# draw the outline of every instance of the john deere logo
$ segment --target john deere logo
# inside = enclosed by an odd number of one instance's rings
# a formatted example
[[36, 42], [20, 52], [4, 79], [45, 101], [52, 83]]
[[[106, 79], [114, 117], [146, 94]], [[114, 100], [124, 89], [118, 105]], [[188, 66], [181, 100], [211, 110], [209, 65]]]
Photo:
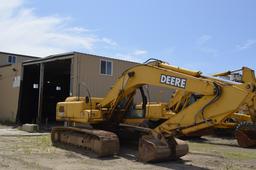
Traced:
[[160, 77], [160, 82], [163, 84], [171, 85], [172, 86], [181, 88], [185, 88], [186, 86], [186, 79], [182, 78], [180, 78], [168, 75], [163, 75], [163, 73]]

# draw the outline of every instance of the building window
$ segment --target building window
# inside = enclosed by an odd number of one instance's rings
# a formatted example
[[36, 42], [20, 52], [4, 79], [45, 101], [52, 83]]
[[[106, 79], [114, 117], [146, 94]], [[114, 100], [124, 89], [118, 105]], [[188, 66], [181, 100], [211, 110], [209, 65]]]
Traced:
[[8, 56], [8, 63], [11, 64], [15, 64], [16, 62], [16, 56]]
[[100, 62], [100, 73], [104, 75], [112, 75], [113, 69], [113, 65], [112, 61], [102, 60]]

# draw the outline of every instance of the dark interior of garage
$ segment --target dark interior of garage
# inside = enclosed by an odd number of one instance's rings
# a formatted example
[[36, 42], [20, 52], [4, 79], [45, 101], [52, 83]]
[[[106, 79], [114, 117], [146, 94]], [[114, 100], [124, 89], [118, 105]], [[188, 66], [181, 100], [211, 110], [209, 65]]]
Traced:
[[38, 90], [40, 71], [40, 65], [38, 64], [34, 64], [32, 65], [24, 66], [23, 69], [23, 75], [24, 73], [22, 84], [21, 83], [19, 106], [19, 110], [17, 115], [18, 123], [36, 123], [36, 118], [38, 106]]
[[50, 62], [45, 64], [44, 82], [42, 106], [42, 114], [41, 123], [44, 124], [55, 124], [56, 122], [56, 106], [57, 102], [63, 101], [69, 96], [70, 90], [70, 74], [71, 60], [58, 60], [60, 61]]
[[[59, 60], [47, 62], [43, 63], [44, 67], [43, 74], [41, 73], [41, 77], [43, 75], [43, 84], [40, 85], [40, 64], [31, 64], [24, 67], [23, 76], [23, 80], [20, 92], [19, 108], [17, 117], [18, 121], [17, 122], [21, 124], [28, 123], [39, 123], [44, 126], [56, 125], [56, 106], [57, 102], [64, 101], [67, 96], [68, 98], [70, 91], [70, 85], [71, 59], [66, 59], [64, 60]], [[40, 98], [39, 93], [40, 86], [43, 86], [42, 91], [41, 102], [39, 102], [39, 98]], [[39, 110], [39, 103], [41, 106]], [[37, 117], [40, 116], [40, 118]]]

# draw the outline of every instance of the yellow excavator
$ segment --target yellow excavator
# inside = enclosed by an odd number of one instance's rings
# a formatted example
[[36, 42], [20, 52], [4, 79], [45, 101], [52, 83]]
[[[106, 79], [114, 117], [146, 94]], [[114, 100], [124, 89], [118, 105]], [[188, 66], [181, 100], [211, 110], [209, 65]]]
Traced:
[[[198, 131], [192, 133], [186, 134], [183, 135], [186, 137], [200, 137], [202, 136], [221, 132], [222, 135], [229, 131], [224, 130], [226, 129], [229, 130], [233, 130], [232, 131], [236, 129], [240, 123], [252, 123], [251, 117], [248, 113], [248, 112], [247, 108], [240, 107], [239, 112], [234, 113], [230, 115], [224, 119], [218, 124], [210, 128], [206, 129], [198, 129]], [[176, 90], [174, 94], [171, 97], [169, 103], [166, 104], [166, 107], [170, 110], [175, 113], [179, 113], [179, 112], [195, 102], [196, 100], [200, 99], [201, 96], [194, 93], [184, 91], [180, 90]]]
[[[224, 119], [218, 124], [213, 127], [205, 129], [197, 129], [199, 130], [192, 133], [184, 134], [183, 133], [184, 136], [181, 135], [180, 137], [199, 137], [215, 133], [219, 133], [221, 130], [221, 134], [227, 134], [225, 130], [225, 129], [234, 130], [238, 130], [242, 123], [243, 124], [248, 124], [252, 123], [251, 117], [248, 113], [248, 109], [246, 106], [240, 108], [239, 111], [230, 115]], [[199, 94], [194, 93], [181, 90], [176, 90], [171, 97], [169, 101], [165, 106], [166, 110], [170, 110], [174, 113], [179, 113], [179, 112], [195, 102], [195, 101], [201, 97]], [[228, 71], [220, 73], [215, 74], [212, 76], [217, 77], [223, 77], [226, 79], [237, 82], [241, 83], [245, 83], [245, 81], [250, 82], [254, 82], [256, 84], [255, 79], [251, 79], [251, 78], [246, 80], [245, 76], [249, 75], [248, 74], [248, 71], [251, 72], [249, 68], [244, 67], [241, 69], [232, 71]], [[149, 127], [153, 128], [158, 124], [153, 121], [157, 121], [160, 119], [151, 120], [151, 123], [147, 120], [142, 118], [142, 116], [137, 116], [137, 119], [131, 118], [126, 119], [125, 122], [131, 124], [141, 125], [145, 127]], [[246, 147], [250, 147], [244, 144], [240, 146]], [[142, 105], [137, 105], [138, 109]]]
[[[218, 128], [229, 128], [233, 129], [236, 128], [238, 124], [242, 123], [242, 124], [247, 122], [248, 123], [252, 123], [252, 122], [250, 114], [248, 114], [248, 109], [245, 105], [245, 108], [241, 107], [240, 111], [230, 116], [219, 125], [215, 127]], [[250, 74], [251, 70], [251, 69], [244, 67], [243, 68], [236, 70], [223, 72], [214, 74], [213, 76], [217, 77], [226, 78], [232, 81], [233, 81], [241, 83], [249, 82], [256, 83], [256, 79], [253, 79], [253, 77], [245, 77], [248, 76]]]
[[[117, 154], [119, 150], [119, 144], [118, 131], [122, 128], [130, 128], [140, 132], [142, 135], [139, 141], [138, 156], [139, 160], [145, 162], [180, 158], [188, 153], [188, 145], [183, 141], [176, 138], [178, 136], [191, 133], [213, 127], [221, 123], [224, 119], [240, 110], [241, 107], [246, 107], [251, 117], [253, 122], [255, 122], [256, 100], [256, 87], [254, 71], [249, 69], [244, 75], [245, 81], [242, 83], [225, 80], [211, 76], [207, 76], [198, 71], [193, 71], [173, 66], [158, 60], [128, 68], [118, 79], [111, 89], [104, 98], [97, 98], [89, 96], [83, 97], [68, 97], [65, 102], [58, 103], [56, 117], [57, 121], [66, 121], [66, 126], [53, 128], [51, 134], [52, 143], [57, 146], [59, 143], [75, 145], [84, 148], [90, 149], [100, 156], [105, 156]], [[175, 113], [163, 103], [148, 103], [147, 98], [143, 90], [144, 85], [150, 85], [172, 89], [200, 95], [198, 99], [177, 113]], [[153, 128], [148, 128], [127, 124], [128, 118], [133, 115], [142, 115], [142, 118], [148, 120], [158, 120], [157, 125]], [[251, 134], [255, 133], [254, 124], [245, 124], [239, 129], [238, 138], [242, 142], [246, 143], [245, 136], [251, 143], [255, 142]], [[140, 91], [142, 98], [142, 103], [140, 107], [133, 103], [136, 90]]]
[[[173, 112], [177, 113], [192, 103], [199, 98], [201, 96], [194, 93], [177, 90], [176, 91], [172, 96], [168, 104], [168, 106]], [[213, 128], [218, 129], [235, 129], [240, 123], [244, 124], [245, 123], [252, 123], [251, 117], [248, 113], [248, 109], [246, 106], [240, 108], [239, 112], [237, 112], [229, 116]], [[222, 77], [227, 79], [233, 81], [241, 83], [250, 82], [256, 83], [255, 81], [256, 79], [250, 78], [249, 79], [244, 76], [248, 76], [248, 72], [251, 72], [251, 69], [244, 67], [242, 68], [237, 70], [218, 73], [213, 75], [215, 77]], [[197, 134], [201, 135], [200, 133]]]

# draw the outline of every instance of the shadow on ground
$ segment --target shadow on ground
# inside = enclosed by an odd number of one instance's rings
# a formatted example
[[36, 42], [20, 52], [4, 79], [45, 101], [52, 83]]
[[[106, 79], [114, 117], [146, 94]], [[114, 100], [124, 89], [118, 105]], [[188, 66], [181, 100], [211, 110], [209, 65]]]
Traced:
[[[192, 165], [192, 162], [188, 160], [178, 159], [177, 160], [173, 160], [158, 162], [151, 163], [149, 164], [153, 164], [156, 166], [168, 168], [173, 169], [181, 169], [198, 170], [206, 170], [207, 168], [200, 167], [198, 166]], [[121, 141], [121, 149], [119, 155], [119, 156], [132, 161], [137, 161], [137, 157], [136, 156], [138, 152], [138, 142], [136, 141]]]
[[[136, 141], [121, 141], [121, 146], [119, 154], [114, 156], [108, 157], [97, 157], [97, 155], [92, 152], [92, 151], [73, 146], [69, 146], [61, 144], [59, 144], [55, 147], [61, 148], [72, 152], [66, 155], [69, 157], [76, 157], [76, 154], [72, 154], [73, 151], [74, 152], [84, 156], [87, 156], [93, 159], [97, 159], [99, 160], [106, 161], [115, 159], [119, 159], [123, 158], [129, 160], [133, 162], [138, 162], [137, 159], [136, 155], [138, 154], [138, 142]], [[167, 161], [150, 163], [150, 164], [154, 164], [156, 166], [173, 169], [180, 169], [199, 170], [205, 170], [208, 168], [205, 168], [193, 165], [191, 161], [180, 159], [176, 160], [171, 160]], [[147, 164], [149, 163], [144, 163]]]

